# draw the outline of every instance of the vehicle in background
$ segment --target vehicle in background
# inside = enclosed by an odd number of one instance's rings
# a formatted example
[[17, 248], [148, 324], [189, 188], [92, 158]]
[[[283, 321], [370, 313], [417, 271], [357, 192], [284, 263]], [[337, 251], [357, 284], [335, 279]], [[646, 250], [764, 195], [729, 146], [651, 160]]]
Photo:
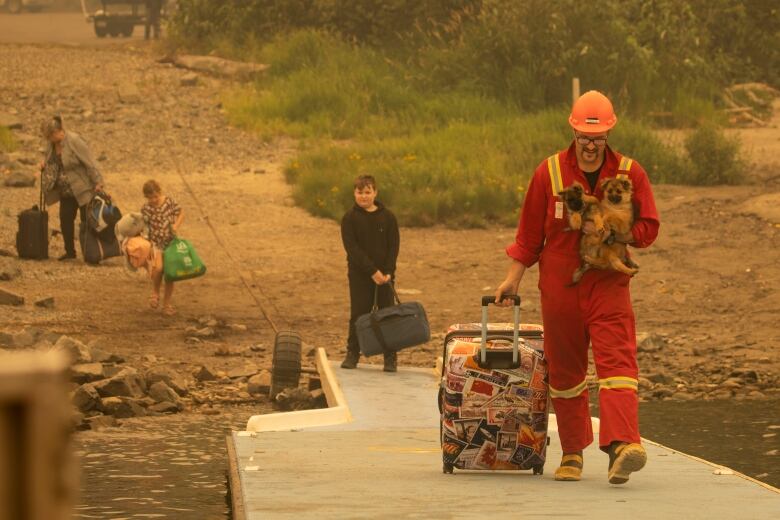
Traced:
[[[82, 0], [82, 9], [88, 23], [93, 23], [95, 33], [99, 38], [124, 36], [128, 37], [132, 36], [135, 25], [145, 25], [146, 17], [145, 0], [100, 0], [100, 8], [90, 13], [84, 0]], [[165, 17], [173, 8], [175, 1], [162, 1], [162, 16]]]
[[22, 10], [35, 11], [45, 7], [49, 7], [53, 4], [53, 0], [0, 0], [0, 9], [4, 9], [8, 12], [14, 14], [19, 14]]

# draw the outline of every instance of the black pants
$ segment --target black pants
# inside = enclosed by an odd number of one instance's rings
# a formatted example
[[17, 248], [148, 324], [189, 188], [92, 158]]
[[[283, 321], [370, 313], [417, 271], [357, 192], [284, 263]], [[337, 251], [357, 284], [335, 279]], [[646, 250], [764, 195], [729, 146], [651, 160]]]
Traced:
[[78, 211], [80, 216], [80, 220], [83, 226], [86, 222], [86, 206], [79, 206], [77, 201], [74, 197], [70, 196], [61, 198], [59, 211], [60, 221], [60, 226], [63, 237], [64, 245], [66, 253], [70, 255], [75, 255], [75, 219]]
[[161, 15], [160, 8], [156, 7], [147, 8], [145, 27], [145, 39], [149, 40], [153, 31], [154, 39], [159, 39], [160, 33], [160, 21]]
[[[350, 294], [350, 314], [349, 331], [347, 345], [347, 351], [359, 353], [359, 345], [355, 329], [355, 322], [359, 316], [368, 313], [372, 310], [374, 299], [374, 292], [376, 285], [370, 277], [364, 274], [350, 272], [348, 274]], [[378, 299], [378, 305], [380, 309], [394, 304], [393, 295], [389, 284], [379, 286]]]

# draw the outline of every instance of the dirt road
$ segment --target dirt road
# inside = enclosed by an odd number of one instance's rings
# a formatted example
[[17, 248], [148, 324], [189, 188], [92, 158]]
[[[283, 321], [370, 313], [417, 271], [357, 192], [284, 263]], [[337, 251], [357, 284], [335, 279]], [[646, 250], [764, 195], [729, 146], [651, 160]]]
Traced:
[[26, 44], [37, 43], [53, 43], [71, 46], [97, 46], [101, 47], [123, 45], [131, 42], [139, 44], [143, 44], [143, 26], [137, 26], [131, 38], [97, 38], [94, 32], [93, 25], [87, 22], [81, 12], [52, 12], [24, 13], [16, 15], [8, 14], [0, 10], [0, 43]]
[[[13, 332], [33, 325], [87, 340], [96, 339], [137, 366], [167, 364], [186, 374], [202, 363], [225, 372], [249, 362], [269, 367], [273, 332], [238, 276], [252, 282], [254, 293], [280, 326], [300, 331], [308, 345], [325, 347], [335, 359], [343, 352], [348, 314], [345, 259], [336, 222], [313, 217], [293, 205], [281, 169], [296, 153], [295, 143], [282, 139], [269, 144], [225, 124], [218, 94], [227, 84], [203, 76], [196, 87], [182, 87], [179, 80], [186, 72], [156, 62], [149, 48], [127, 46], [93, 49], [56, 46], [1, 45], [0, 50], [0, 105], [18, 113], [25, 127], [16, 135], [23, 145], [14, 159], [40, 160], [40, 143], [34, 135], [39, 120], [59, 110], [68, 126], [87, 138], [106, 178], [107, 187], [124, 211], [137, 210], [142, 204], [141, 184], [153, 177], [183, 206], [186, 215], [181, 234], [193, 241], [210, 269], [206, 277], [176, 285], [177, 317], [167, 319], [145, 307], [149, 288], [141, 275], [128, 274], [117, 259], [95, 268], [76, 262], [26, 262], [0, 257], [0, 268], [20, 269], [20, 274], [0, 286], [26, 296], [25, 307], [0, 307], [0, 329]], [[662, 224], [656, 245], [635, 255], [642, 269], [632, 284], [638, 332], [660, 335], [658, 340], [646, 343], [640, 354], [643, 398], [760, 397], [778, 395], [780, 286], [780, 219], [770, 215], [780, 198], [780, 130], [775, 126], [742, 132], [749, 146], [754, 138], [755, 183], [746, 186], [705, 188], [655, 186]], [[503, 276], [508, 262], [502, 250], [513, 238], [514, 229], [457, 230], [403, 229], [398, 271], [399, 287], [426, 306], [435, 335], [430, 344], [401, 354], [401, 364], [432, 365], [440, 347], [442, 333], [450, 323], [478, 320], [478, 296], [492, 292]], [[13, 251], [17, 212], [34, 204], [36, 188], [0, 188], [0, 249]], [[186, 342], [193, 319], [210, 315], [243, 326], [197, 343]], [[537, 268], [533, 268], [521, 286], [524, 321], [539, 322]], [[30, 303], [45, 296], [55, 297], [55, 309], [39, 309]], [[210, 231], [206, 217], [237, 262], [232, 262]], [[63, 252], [60, 239], [54, 238], [50, 252], [54, 258]], [[193, 187], [197, 201], [185, 189], [180, 174]], [[253, 343], [266, 346], [265, 351], [248, 350]], [[50, 224], [60, 227], [54, 207]], [[753, 212], [766, 205], [763, 219]]]

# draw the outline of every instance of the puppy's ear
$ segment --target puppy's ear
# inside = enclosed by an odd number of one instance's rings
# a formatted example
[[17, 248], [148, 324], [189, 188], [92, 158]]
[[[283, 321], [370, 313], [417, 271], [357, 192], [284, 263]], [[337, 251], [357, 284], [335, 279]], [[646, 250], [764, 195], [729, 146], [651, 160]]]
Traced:
[[601, 181], [600, 186], [602, 190], [606, 190], [607, 187], [611, 180], [610, 178], [606, 178]]

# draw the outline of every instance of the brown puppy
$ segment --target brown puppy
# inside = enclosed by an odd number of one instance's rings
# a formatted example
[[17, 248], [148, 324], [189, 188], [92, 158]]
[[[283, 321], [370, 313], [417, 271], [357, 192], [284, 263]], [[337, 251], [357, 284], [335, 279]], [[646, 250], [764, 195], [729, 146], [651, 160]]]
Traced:
[[597, 229], [604, 230], [604, 225], [598, 199], [585, 193], [582, 185], [575, 181], [567, 188], [559, 192], [559, 196], [563, 201], [567, 209], [569, 225], [569, 230], [581, 230], [583, 222], [592, 221]]
[[[613, 234], [625, 234], [630, 232], [633, 224], [633, 206], [631, 202], [633, 187], [629, 179], [610, 178], [603, 180], [601, 186], [604, 192], [604, 197], [599, 206], [604, 228], [607, 233], [584, 234], [580, 243], [580, 255], [583, 261], [583, 265], [573, 273], [572, 284], [576, 284], [587, 270], [592, 268], [605, 269], [613, 269], [631, 276], [635, 275], [638, 271], [638, 266], [628, 258], [626, 244], [614, 240]], [[613, 238], [605, 240], [608, 235]]]

